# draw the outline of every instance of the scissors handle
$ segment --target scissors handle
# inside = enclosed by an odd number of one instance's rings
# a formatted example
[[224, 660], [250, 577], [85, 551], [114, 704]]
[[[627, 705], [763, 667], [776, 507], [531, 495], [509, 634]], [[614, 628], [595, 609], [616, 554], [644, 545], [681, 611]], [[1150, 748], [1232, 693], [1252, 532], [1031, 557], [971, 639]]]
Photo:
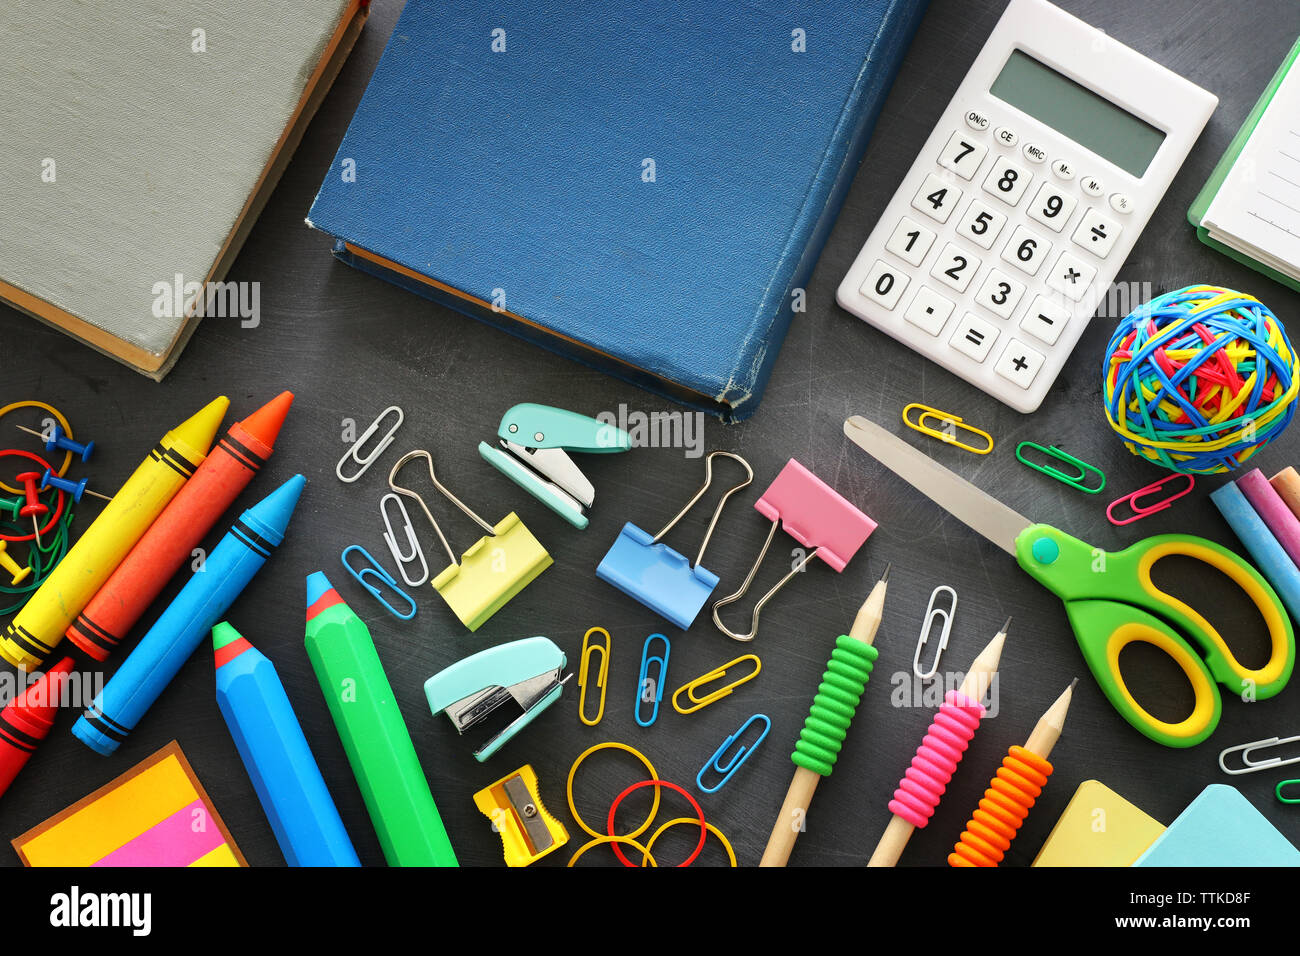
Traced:
[[[1188, 643], [1166, 624], [1137, 607], [1108, 600], [1080, 600], [1065, 602], [1068, 617], [1083, 655], [1099, 686], [1117, 712], [1136, 729], [1154, 741], [1168, 747], [1187, 748], [1203, 742], [1215, 729], [1221, 716], [1222, 700], [1210, 671]], [[1120, 652], [1132, 643], [1146, 643], [1162, 651], [1178, 665], [1191, 685], [1194, 696], [1193, 712], [1181, 721], [1172, 723], [1158, 719], [1139, 704], [1127, 687], [1120, 668]]]
[[[1200, 647], [1208, 673], [1233, 694], [1248, 699], [1266, 699], [1279, 693], [1289, 681], [1295, 661], [1295, 638], [1290, 618], [1277, 594], [1253, 566], [1229, 550], [1207, 539], [1174, 533], [1146, 538], [1117, 553], [1106, 553], [1048, 525], [1030, 525], [1017, 539], [1017, 557], [1023, 569], [1067, 602], [1105, 600], [1135, 606], [1169, 622]], [[1269, 632], [1271, 648], [1268, 661], [1260, 668], [1248, 668], [1239, 662], [1221, 635], [1196, 609], [1157, 587], [1151, 577], [1152, 568], [1162, 557], [1185, 556], [1213, 568], [1240, 587], [1257, 608]]]

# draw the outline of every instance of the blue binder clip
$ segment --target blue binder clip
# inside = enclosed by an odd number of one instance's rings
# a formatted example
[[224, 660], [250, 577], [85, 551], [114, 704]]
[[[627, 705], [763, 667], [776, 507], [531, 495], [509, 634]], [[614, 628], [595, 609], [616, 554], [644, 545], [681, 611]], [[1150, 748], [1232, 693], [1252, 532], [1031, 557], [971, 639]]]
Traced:
[[[722, 788], [739, 768], [752, 754], [767, 735], [771, 726], [770, 718], [763, 714], [755, 714], [748, 719], [736, 732], [728, 737], [697, 774], [696, 783], [702, 792], [713, 793]], [[725, 751], [743, 735], [749, 726], [757, 721], [762, 721], [764, 725], [763, 731], [751, 745], [739, 747], [724, 764], [721, 759]], [[704, 776], [711, 769], [722, 775], [722, 779], [713, 786], [707, 786], [704, 782]]]
[[[390, 613], [401, 620], [409, 620], [414, 617], [417, 611], [417, 606], [411, 597], [401, 590], [393, 576], [363, 548], [358, 545], [352, 545], [345, 548], [341, 554], [342, 564], [355, 580], [373, 596]], [[369, 578], [375, 578], [403, 599], [410, 609], [404, 613], [396, 609], [383, 594], [380, 587], [370, 582]], [[348, 559], [349, 553], [358, 552], [368, 563], [359, 569], [352, 566]]]
[[[656, 721], [665, 686], [667, 664], [670, 653], [670, 643], [665, 635], [656, 633], [649, 636], [645, 641], [638, 680], [634, 716], [637, 724], [643, 727], [650, 727]], [[655, 657], [650, 654], [651, 644], [657, 638], [665, 644], [662, 656]], [[648, 720], [642, 718], [642, 703], [654, 704]], [[650, 663], [659, 663], [657, 674], [653, 679], [648, 676]]]
[[[625, 524], [618, 537], [597, 568], [597, 576], [621, 590], [683, 630], [688, 629], [718, 583], [718, 577], [704, 567], [701, 562], [724, 506], [731, 496], [753, 482], [753, 473], [748, 463], [738, 454], [715, 450], [706, 457], [706, 480], [686, 505], [653, 537], [632, 523]], [[720, 456], [739, 462], [746, 472], [746, 478], [728, 490], [717, 505], [695, 560], [691, 563], [685, 556], [662, 543], [663, 539], [703, 496], [712, 483], [713, 459]]]

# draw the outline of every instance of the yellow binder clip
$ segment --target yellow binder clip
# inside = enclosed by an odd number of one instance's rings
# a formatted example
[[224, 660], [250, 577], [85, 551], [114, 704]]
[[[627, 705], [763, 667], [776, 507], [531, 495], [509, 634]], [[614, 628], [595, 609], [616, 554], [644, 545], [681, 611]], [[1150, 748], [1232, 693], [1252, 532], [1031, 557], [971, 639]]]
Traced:
[[474, 801], [479, 810], [491, 820], [493, 828], [502, 838], [506, 863], [510, 868], [527, 866], [565, 845], [570, 838], [562, 822], [552, 816], [541, 801], [537, 777], [531, 765], [526, 765], [474, 794]]
[[[675, 691], [672, 698], [674, 709], [682, 715], [693, 713], [729, 695], [737, 687], [755, 678], [761, 670], [761, 660], [755, 654], [747, 654], [728, 662], [692, 680]], [[747, 661], [753, 661], [754, 668], [752, 672], [732, 682], [710, 691], [700, 698], [695, 692], [703, 686], [724, 678], [728, 670]], [[684, 708], [678, 699], [684, 692], [692, 706]]]
[[[902, 414], [903, 422], [910, 428], [954, 446], [978, 455], [990, 454], [994, 447], [994, 440], [987, 432], [965, 423], [961, 417], [918, 403], [911, 403], [904, 407]], [[960, 440], [959, 435], [962, 431], [979, 437], [987, 447], [977, 447]], [[920, 414], [913, 420], [909, 417], [909, 412], [914, 409], [919, 410]], [[933, 420], [939, 427], [927, 424], [927, 420]]]
[[[436, 477], [430, 452], [417, 449], [406, 454], [395, 463], [389, 475], [389, 485], [393, 492], [410, 498], [417, 502], [432, 525], [450, 560], [450, 565], [433, 578], [432, 585], [470, 631], [475, 631], [514, 596], [552, 564], [552, 558], [513, 511], [494, 526], [488, 524], [444, 487]], [[399, 486], [394, 481], [403, 465], [417, 458], [426, 459], [431, 481], [437, 490], [487, 533], [463, 553], [459, 561], [423, 498], [413, 490]]]
[[[588, 726], [597, 726], [603, 718], [606, 695], [606, 685], [610, 662], [610, 653], [611, 639], [607, 630], [594, 626], [585, 633], [583, 641], [578, 683], [580, 689], [579, 714], [581, 722]], [[600, 654], [601, 661], [596, 679], [596, 685], [600, 691], [598, 714], [590, 720], [585, 713], [589, 676], [589, 666], [590, 656]], [[595, 634], [603, 635], [604, 639], [603, 643], [591, 643], [591, 637]]]

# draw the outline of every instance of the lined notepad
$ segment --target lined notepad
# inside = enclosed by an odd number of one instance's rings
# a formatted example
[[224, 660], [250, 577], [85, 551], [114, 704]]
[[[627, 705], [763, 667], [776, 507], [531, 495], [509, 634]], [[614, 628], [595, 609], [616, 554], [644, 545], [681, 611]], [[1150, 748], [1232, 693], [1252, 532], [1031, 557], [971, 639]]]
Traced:
[[1294, 288], [1300, 287], [1300, 70], [1292, 69], [1300, 47], [1297, 42], [1260, 99], [1188, 213], [1204, 242]]

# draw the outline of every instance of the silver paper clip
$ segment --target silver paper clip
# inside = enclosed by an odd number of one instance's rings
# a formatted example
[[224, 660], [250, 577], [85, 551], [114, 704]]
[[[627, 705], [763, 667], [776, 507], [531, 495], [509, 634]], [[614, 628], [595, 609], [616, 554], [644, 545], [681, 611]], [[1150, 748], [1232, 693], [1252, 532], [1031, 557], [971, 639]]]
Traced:
[[[951, 587], [944, 585], [935, 588], [930, 597], [924, 621], [914, 655], [913, 666], [914, 673], [920, 680], [927, 680], [933, 678], [937, 672], [941, 655], [948, 645], [957, 604], [957, 595]], [[922, 672], [920, 662], [921, 653], [931, 638], [936, 619], [942, 619], [942, 625], [939, 635], [939, 643], [929, 671]], [[951, 605], [946, 609], [935, 606], [937, 597], [944, 592], [951, 596]]]
[[[400, 589], [395, 579], [365, 549], [358, 545], [352, 545], [345, 548], [341, 554], [341, 561], [346, 570], [390, 613], [401, 620], [410, 620], [416, 613], [417, 607], [412, 598]], [[370, 582], [367, 578], [376, 578], [398, 595], [410, 606], [406, 613], [397, 610], [384, 596], [380, 588]], [[361, 554], [368, 564], [358, 569], [349, 563], [348, 555], [353, 552]]]
[[[772, 727], [770, 719], [765, 714], [755, 714], [748, 719], [736, 732], [727, 737], [697, 774], [696, 782], [703, 793], [714, 793], [723, 787], [739, 768], [753, 753], [765, 738]], [[754, 742], [748, 746], [742, 745], [723, 764], [722, 759], [723, 755], [745, 732], [751, 725], [760, 721], [764, 724], [762, 732]], [[712, 786], [704, 784], [704, 776], [711, 769], [722, 775], [722, 779]]]
[[[345, 483], [352, 483], [362, 477], [371, 465], [392, 442], [398, 429], [404, 421], [404, 413], [399, 406], [389, 406], [379, 415], [345, 453], [336, 466], [336, 476]], [[390, 413], [396, 413], [396, 422], [378, 441], [375, 448], [363, 458], [359, 456], [358, 451], [375, 433], [382, 422]], [[358, 470], [349, 477], [344, 474], [343, 467], [350, 460], [358, 466]]]
[[[1300, 735], [1284, 738], [1273, 737], [1250, 742], [1225, 749], [1219, 755], [1219, 765], [1224, 772], [1230, 775], [1237, 775], [1284, 766], [1300, 762], [1300, 756], [1283, 759], [1279, 757], [1271, 757], [1260, 760], [1252, 760], [1250, 755], [1253, 750], [1276, 747], [1300, 741]], [[1225, 759], [1229, 754], [1240, 752], [1243, 766], [1239, 769], [1229, 769]]]
[[[397, 493], [389, 492], [380, 498], [380, 508], [385, 528], [384, 539], [388, 546], [404, 582], [411, 587], [419, 587], [429, 580], [429, 570], [413, 526], [401, 497]], [[402, 550], [398, 543], [398, 538], [391, 521], [387, 505], [390, 500], [395, 502], [401, 518], [401, 529], [404, 533], [409, 553]], [[418, 561], [420, 572], [418, 579], [413, 580], [407, 569], [408, 564], [412, 564]]]

